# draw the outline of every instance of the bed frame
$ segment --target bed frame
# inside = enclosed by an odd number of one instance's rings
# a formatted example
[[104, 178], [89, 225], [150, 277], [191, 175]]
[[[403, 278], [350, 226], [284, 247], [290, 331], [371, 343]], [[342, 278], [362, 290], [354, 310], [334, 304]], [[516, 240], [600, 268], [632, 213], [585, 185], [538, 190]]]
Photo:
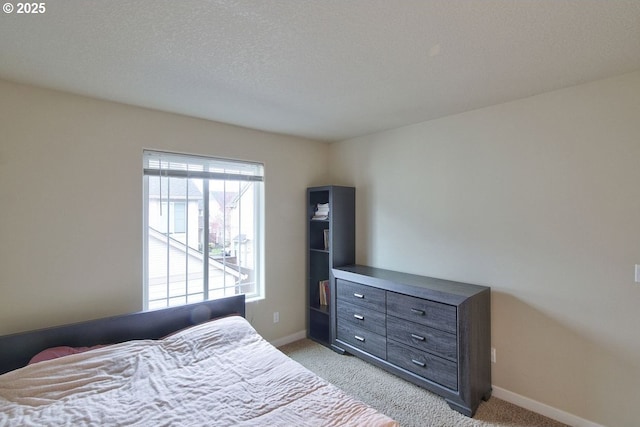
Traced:
[[25, 366], [34, 355], [47, 348], [60, 346], [83, 347], [105, 344], [112, 344], [137, 339], [157, 339], [176, 331], [212, 319], [232, 315], [239, 315], [245, 318], [245, 295], [238, 295], [215, 300], [169, 308], [110, 317], [78, 323], [8, 335], [0, 337], [0, 374]]

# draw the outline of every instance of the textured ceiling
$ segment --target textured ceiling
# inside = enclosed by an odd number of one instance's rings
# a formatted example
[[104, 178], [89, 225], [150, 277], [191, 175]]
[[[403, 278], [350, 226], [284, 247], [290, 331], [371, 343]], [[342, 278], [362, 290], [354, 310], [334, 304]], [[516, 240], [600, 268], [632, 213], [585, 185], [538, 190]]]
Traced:
[[58, 0], [46, 2], [46, 13], [39, 15], [0, 14], [0, 78], [111, 100], [264, 130], [322, 140], [335, 141], [457, 113], [640, 69], [640, 1], [636, 0], [284, 0], [135, 0]]

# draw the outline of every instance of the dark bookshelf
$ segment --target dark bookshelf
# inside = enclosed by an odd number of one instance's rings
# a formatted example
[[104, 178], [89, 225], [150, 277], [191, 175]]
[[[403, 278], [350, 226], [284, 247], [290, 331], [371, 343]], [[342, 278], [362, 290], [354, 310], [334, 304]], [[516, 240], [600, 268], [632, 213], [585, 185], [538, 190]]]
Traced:
[[[335, 307], [334, 281], [332, 275], [332, 268], [343, 266], [355, 263], [355, 188], [340, 186], [324, 186], [307, 188], [307, 281], [306, 285], [307, 301], [307, 337], [326, 346], [330, 346], [333, 341], [331, 324], [332, 312]], [[323, 279], [329, 281], [327, 305], [320, 305], [320, 283]], [[313, 219], [318, 204], [329, 204], [329, 212], [326, 219]]]

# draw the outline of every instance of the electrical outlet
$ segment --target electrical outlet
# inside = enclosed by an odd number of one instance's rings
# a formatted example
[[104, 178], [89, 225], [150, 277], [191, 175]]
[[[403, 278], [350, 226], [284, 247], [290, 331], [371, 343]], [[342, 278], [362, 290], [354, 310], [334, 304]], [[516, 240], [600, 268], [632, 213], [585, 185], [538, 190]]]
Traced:
[[492, 363], [496, 363], [496, 349], [492, 347], [491, 350], [491, 361]]
[[640, 264], [635, 264], [635, 282], [640, 283]]
[[273, 315], [273, 323], [278, 323], [279, 321], [279, 312], [274, 312]]

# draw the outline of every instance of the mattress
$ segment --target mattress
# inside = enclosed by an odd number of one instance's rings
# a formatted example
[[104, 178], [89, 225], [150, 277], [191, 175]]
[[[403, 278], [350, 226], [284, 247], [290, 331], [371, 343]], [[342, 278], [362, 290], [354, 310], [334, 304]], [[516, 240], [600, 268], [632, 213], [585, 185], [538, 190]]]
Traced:
[[191, 327], [159, 340], [139, 340], [120, 343], [37, 363], [0, 375], [0, 426], [17, 425], [23, 426], [62, 425], [85, 426], [205, 426], [397, 426], [396, 422], [365, 404], [351, 397], [286, 356], [262, 338], [243, 317], [232, 316]]

